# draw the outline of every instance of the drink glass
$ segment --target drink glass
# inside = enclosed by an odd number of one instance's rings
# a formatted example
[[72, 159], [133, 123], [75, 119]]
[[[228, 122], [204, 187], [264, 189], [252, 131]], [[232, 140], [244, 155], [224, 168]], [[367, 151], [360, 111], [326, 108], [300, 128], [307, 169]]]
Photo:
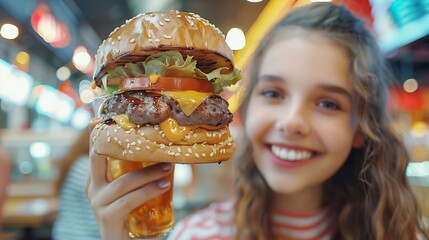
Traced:
[[[168, 191], [157, 197], [152, 199], [135, 209], [130, 213], [128, 215], [125, 222], [125, 226], [131, 238], [144, 239], [164, 239], [169, 233], [171, 231], [174, 224], [174, 212], [172, 204], [173, 190], [173, 186], [171, 185]], [[113, 180], [127, 172], [150, 166], [156, 163], [152, 162], [142, 162], [121, 160], [109, 157], [108, 158], [108, 176], [110, 176], [108, 180]], [[168, 177], [171, 183], [173, 183], [174, 173], [174, 167]]]
[[[169, 175], [167, 176], [171, 184], [171, 185], [168, 191], [157, 197], [148, 201], [130, 212], [127, 217], [125, 223], [125, 228], [127, 229], [129, 237], [136, 239], [143, 239], [152, 240], [165, 239], [171, 230], [174, 224], [174, 212], [172, 204], [174, 171], [174, 163], [173, 165], [173, 169]], [[112, 158], [108, 156], [107, 161], [108, 165], [107, 174], [108, 181], [112, 181], [125, 173], [143, 168], [156, 164], [155, 162], [146, 162], [130, 161]], [[99, 96], [94, 98], [90, 105], [94, 117], [100, 117], [100, 105], [105, 101], [105, 96]]]

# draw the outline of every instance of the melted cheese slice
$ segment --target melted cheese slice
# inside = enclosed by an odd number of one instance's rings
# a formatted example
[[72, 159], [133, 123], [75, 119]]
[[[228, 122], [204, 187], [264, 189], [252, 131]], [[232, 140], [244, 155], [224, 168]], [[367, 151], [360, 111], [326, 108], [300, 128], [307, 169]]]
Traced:
[[126, 114], [121, 114], [113, 116], [112, 115], [112, 119], [122, 128], [126, 130], [129, 130], [133, 128], [135, 128], [138, 126], [135, 123], [131, 122]]
[[172, 118], [169, 118], [159, 124], [161, 129], [164, 133], [167, 139], [168, 139], [173, 142], [174, 141], [178, 141], [184, 138], [192, 128], [191, 126], [180, 126], [176, 120]]
[[[159, 125], [164, 134], [167, 139], [173, 142], [183, 140], [190, 130], [201, 127], [210, 130], [214, 130], [222, 128], [224, 126], [213, 126], [204, 124], [200, 124], [192, 126], [181, 126], [175, 119], [171, 118], [167, 118], [167, 119], [160, 123]], [[135, 123], [131, 122], [126, 114], [121, 114], [113, 116], [112, 115], [112, 119], [122, 128], [126, 130], [134, 129], [138, 127]]]
[[188, 116], [190, 116], [201, 103], [208, 97], [214, 94], [211, 93], [201, 92], [192, 91], [190, 90], [188, 91], [169, 91], [157, 92], [160, 94], [166, 95], [171, 97], [178, 102], [179, 105], [183, 112]]
[[[193, 127], [189, 126], [180, 126], [176, 120], [172, 118], [169, 118], [159, 124], [161, 129], [164, 133], [166, 138], [171, 141], [178, 141], [184, 138]], [[126, 130], [131, 130], [129, 129], [137, 128], [137, 125], [130, 121], [127, 115], [125, 114], [122, 114], [118, 115], [112, 116], [112, 119], [122, 128]]]

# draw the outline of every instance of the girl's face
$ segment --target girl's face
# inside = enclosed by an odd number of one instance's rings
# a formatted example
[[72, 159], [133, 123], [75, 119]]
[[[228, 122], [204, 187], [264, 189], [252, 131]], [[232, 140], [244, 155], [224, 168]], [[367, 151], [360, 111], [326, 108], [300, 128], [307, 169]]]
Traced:
[[349, 60], [344, 50], [322, 36], [311, 35], [304, 37], [293, 37], [276, 41], [267, 50], [263, 56], [256, 86], [252, 93], [248, 108], [245, 130], [253, 145], [255, 162], [257, 167], [269, 185], [275, 192], [286, 196], [291, 194], [320, 195], [323, 183], [329, 178], [343, 165], [351, 150], [352, 146], [359, 147], [361, 143], [355, 120], [354, 93], [348, 74]]

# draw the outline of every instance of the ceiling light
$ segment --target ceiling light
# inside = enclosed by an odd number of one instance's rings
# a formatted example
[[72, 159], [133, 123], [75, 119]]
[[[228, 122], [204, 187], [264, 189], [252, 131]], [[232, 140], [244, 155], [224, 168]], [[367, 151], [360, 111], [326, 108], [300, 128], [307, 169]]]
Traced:
[[245, 36], [243, 31], [241, 29], [237, 28], [231, 28], [228, 32], [226, 37], [226, 41], [229, 47], [233, 50], [239, 50], [243, 48], [245, 46], [246, 42]]
[[75, 50], [73, 56], [72, 61], [74, 65], [78, 70], [83, 71], [88, 67], [91, 61], [91, 57], [88, 52], [86, 48], [83, 46], [78, 46]]
[[406, 80], [403, 85], [403, 87], [404, 91], [410, 93], [415, 92], [418, 88], [418, 83], [416, 79], [412, 78], [407, 80]]
[[70, 78], [71, 74], [71, 73], [70, 69], [66, 66], [63, 66], [59, 68], [56, 72], [56, 76], [59, 80], [64, 81]]
[[13, 39], [17, 38], [19, 34], [19, 30], [18, 27], [12, 24], [6, 23], [7, 24], [3, 24], [0, 29], [0, 34], [3, 38], [8, 39]]

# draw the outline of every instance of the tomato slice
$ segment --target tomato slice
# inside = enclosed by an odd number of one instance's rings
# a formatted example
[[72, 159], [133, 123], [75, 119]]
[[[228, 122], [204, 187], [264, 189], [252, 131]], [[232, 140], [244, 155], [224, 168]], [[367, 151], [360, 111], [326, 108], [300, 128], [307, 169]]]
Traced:
[[208, 80], [200, 79], [189, 78], [177, 77], [159, 77], [153, 84], [149, 78], [150, 77], [138, 77], [134, 78], [126, 78], [122, 80], [118, 90], [120, 91], [143, 90], [153, 90], [176, 91], [191, 90], [201, 92], [214, 92], [213, 86]]

